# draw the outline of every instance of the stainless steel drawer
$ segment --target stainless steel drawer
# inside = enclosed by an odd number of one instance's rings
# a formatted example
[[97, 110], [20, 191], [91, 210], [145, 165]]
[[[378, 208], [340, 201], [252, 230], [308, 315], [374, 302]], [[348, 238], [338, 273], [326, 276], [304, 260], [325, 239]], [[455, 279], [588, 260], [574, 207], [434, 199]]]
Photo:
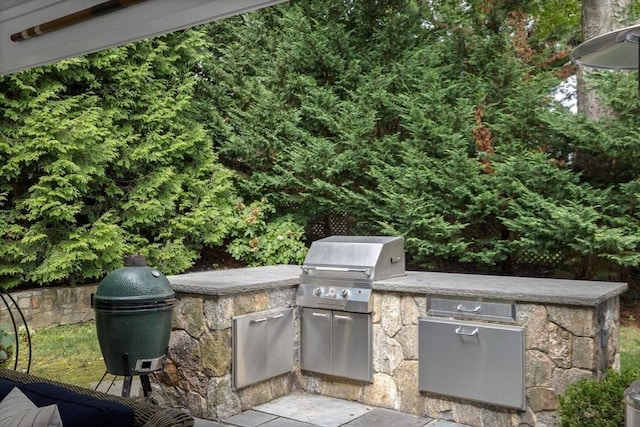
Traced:
[[421, 318], [419, 322], [419, 390], [524, 410], [526, 409], [524, 378], [524, 328], [508, 325], [499, 325], [431, 318]]
[[516, 318], [516, 307], [515, 302], [495, 300], [453, 297], [427, 296], [427, 312], [429, 315], [460, 318], [478, 320], [487, 320], [505, 322], [515, 322]]

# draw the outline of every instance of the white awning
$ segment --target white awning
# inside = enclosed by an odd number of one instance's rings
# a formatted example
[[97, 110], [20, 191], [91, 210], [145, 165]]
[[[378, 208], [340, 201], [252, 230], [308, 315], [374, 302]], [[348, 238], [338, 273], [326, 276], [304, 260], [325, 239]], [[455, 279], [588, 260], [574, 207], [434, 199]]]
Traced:
[[[53, 62], [64, 58], [82, 55], [134, 41], [182, 29], [279, 3], [287, 0], [110, 0], [0, 0], [0, 74], [6, 74], [28, 68]], [[56, 21], [50, 25], [43, 25], [52, 21]]]

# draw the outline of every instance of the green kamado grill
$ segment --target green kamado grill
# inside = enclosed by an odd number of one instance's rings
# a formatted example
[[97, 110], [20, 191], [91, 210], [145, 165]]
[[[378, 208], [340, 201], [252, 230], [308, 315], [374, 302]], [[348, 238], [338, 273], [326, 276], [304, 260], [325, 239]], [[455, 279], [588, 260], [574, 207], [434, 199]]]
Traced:
[[145, 395], [150, 391], [147, 374], [161, 369], [167, 355], [174, 305], [176, 301], [175, 294], [169, 281], [161, 272], [147, 266], [144, 256], [124, 256], [124, 266], [108, 274], [100, 283], [96, 292], [92, 297], [98, 339], [108, 373], [126, 378], [122, 393], [124, 397], [129, 395], [132, 375], [140, 375]]

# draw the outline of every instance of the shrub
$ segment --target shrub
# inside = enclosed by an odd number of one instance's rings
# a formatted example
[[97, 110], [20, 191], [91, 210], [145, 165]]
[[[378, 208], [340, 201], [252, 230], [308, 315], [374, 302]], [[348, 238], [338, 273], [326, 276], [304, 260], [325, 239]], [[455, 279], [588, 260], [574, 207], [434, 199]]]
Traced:
[[618, 427], [624, 425], [624, 391], [637, 377], [639, 373], [633, 370], [628, 370], [621, 372], [610, 370], [603, 379], [599, 381], [591, 378], [584, 378], [569, 386], [564, 395], [559, 397], [560, 407], [559, 411], [560, 425], [564, 427]]
[[267, 221], [267, 215], [274, 212], [274, 207], [265, 199], [252, 203], [248, 206], [239, 201], [236, 206], [236, 221], [231, 233], [234, 239], [228, 246], [227, 250], [235, 259], [245, 262], [249, 266], [260, 266], [278, 264], [297, 264], [302, 263], [307, 251], [303, 241], [304, 237], [304, 228], [298, 224], [289, 216], [282, 216], [271, 221]]

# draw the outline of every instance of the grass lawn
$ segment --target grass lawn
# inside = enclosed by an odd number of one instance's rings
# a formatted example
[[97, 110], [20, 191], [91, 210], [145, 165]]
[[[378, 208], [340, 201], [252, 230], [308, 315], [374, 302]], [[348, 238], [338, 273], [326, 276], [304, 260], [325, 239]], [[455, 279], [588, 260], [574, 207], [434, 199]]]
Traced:
[[[97, 339], [95, 325], [92, 321], [88, 323], [43, 329], [34, 332], [32, 338], [33, 357], [31, 370], [32, 374], [77, 385], [88, 387], [93, 382], [99, 381], [106, 369], [102, 357]], [[622, 369], [635, 368], [640, 372], [640, 327], [632, 325], [628, 326], [621, 326], [620, 331], [621, 363]], [[112, 379], [111, 374], [106, 379]]]
[[[31, 374], [76, 385], [87, 387], [100, 380], [106, 369], [98, 343], [95, 325], [92, 321], [87, 323], [62, 326], [32, 331], [32, 355]], [[113, 376], [106, 377], [110, 380]]]

